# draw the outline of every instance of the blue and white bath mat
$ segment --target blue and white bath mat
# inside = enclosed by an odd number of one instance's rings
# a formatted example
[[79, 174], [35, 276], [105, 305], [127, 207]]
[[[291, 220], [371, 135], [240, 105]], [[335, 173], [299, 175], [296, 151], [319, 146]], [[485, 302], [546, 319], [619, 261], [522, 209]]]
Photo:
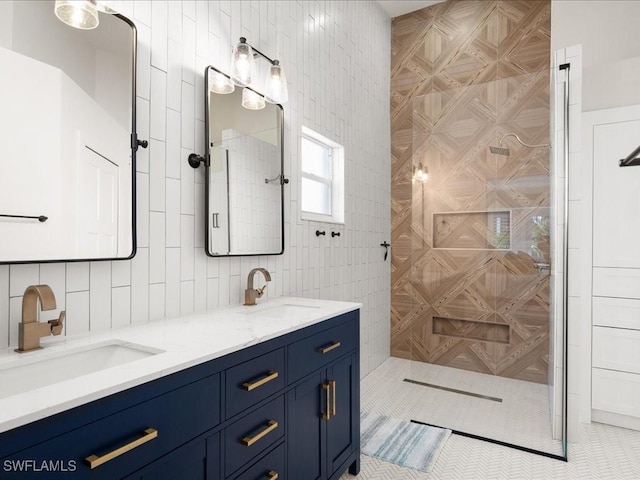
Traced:
[[375, 414], [368, 412], [361, 412], [361, 453], [385, 461], [424, 472], [431, 471], [444, 444], [451, 434], [451, 430], [413, 423], [409, 421]]

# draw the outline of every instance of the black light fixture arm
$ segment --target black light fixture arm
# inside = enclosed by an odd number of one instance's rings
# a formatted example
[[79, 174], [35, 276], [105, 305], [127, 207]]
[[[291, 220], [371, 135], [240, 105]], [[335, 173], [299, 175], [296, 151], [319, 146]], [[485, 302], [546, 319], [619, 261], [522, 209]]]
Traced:
[[248, 43], [245, 37], [240, 37], [240, 43], [244, 43], [250, 46], [255, 55], [256, 54], [259, 55], [265, 59], [273, 65], [278, 65], [280, 61], [272, 59], [257, 49], [252, 45]]

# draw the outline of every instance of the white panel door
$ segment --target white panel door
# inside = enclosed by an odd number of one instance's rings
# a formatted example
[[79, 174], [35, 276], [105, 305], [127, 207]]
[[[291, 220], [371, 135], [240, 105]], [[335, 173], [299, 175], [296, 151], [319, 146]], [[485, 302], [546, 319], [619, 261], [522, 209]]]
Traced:
[[79, 255], [84, 258], [105, 257], [115, 257], [117, 253], [118, 225], [118, 198], [119, 174], [117, 166], [105, 157], [86, 147], [81, 150], [77, 189], [77, 226]]
[[637, 244], [640, 237], [640, 166], [628, 167], [618, 167], [618, 160], [624, 158], [640, 145], [640, 119], [636, 119], [602, 124], [594, 126], [593, 137], [594, 184], [593, 199], [593, 267], [613, 267], [640, 268], [640, 249]]

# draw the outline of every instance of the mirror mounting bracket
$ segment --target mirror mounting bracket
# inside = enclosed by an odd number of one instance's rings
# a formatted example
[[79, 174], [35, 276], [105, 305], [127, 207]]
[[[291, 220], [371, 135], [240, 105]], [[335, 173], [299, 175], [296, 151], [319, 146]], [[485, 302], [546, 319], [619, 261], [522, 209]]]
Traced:
[[148, 146], [148, 141], [146, 140], [140, 140], [137, 138], [137, 134], [133, 133], [135, 134], [131, 134], [131, 148], [135, 151], [137, 151], [139, 146], [146, 149]]
[[191, 167], [195, 169], [199, 167], [201, 163], [205, 165], [206, 167], [206, 159], [202, 156], [199, 155], [195, 153], [191, 153], [188, 158], [188, 162]]

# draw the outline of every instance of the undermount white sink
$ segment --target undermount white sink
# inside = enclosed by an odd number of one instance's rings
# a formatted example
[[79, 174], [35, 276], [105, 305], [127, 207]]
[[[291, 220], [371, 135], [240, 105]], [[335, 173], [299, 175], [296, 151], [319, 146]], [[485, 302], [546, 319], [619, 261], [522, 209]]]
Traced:
[[94, 345], [47, 355], [46, 351], [36, 353], [38, 358], [25, 358], [4, 366], [0, 367], [0, 399], [99, 371], [152, 356], [163, 352], [161, 350], [135, 344], [118, 341], [111, 341]]
[[312, 309], [317, 309], [321, 307], [312, 305], [292, 304], [279, 304], [281, 305], [267, 306], [263, 308], [257, 307], [259, 308], [247, 307], [253, 309], [243, 313], [247, 314], [255, 315], [259, 314], [269, 317], [278, 317], [311, 313]]

